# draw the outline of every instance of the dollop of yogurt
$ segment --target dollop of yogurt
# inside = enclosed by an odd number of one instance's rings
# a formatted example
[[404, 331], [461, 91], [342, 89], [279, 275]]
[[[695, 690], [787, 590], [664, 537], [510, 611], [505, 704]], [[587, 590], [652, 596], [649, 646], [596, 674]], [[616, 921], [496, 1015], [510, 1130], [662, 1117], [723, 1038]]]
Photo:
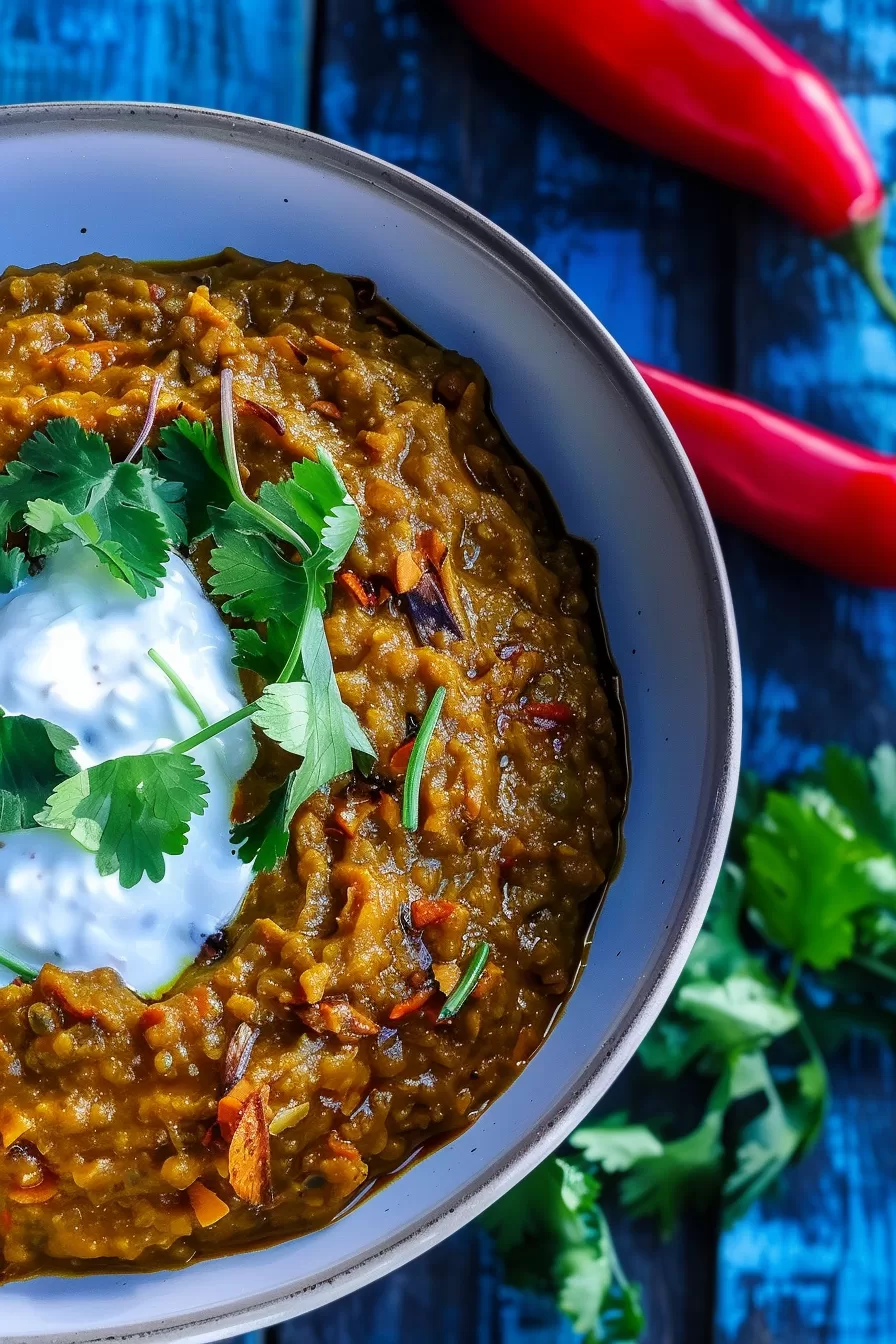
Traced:
[[[0, 599], [0, 705], [7, 712], [46, 719], [70, 731], [80, 742], [73, 754], [82, 768], [119, 756], [138, 754], [185, 739], [197, 731], [197, 722], [147, 652], [154, 648], [190, 688], [211, 723], [245, 704], [234, 665], [231, 634], [187, 565], [177, 554], [170, 557], [162, 586], [152, 598], [141, 599], [77, 542], [63, 544], [39, 573]], [[48, 960], [69, 970], [112, 966], [137, 992], [152, 993], [164, 987], [195, 957], [205, 938], [235, 912], [248, 886], [252, 872], [237, 856], [230, 840], [230, 814], [236, 784], [254, 760], [252, 728], [244, 721], [191, 753], [203, 768], [209, 789], [206, 812], [192, 818], [184, 854], [166, 857], [166, 874], [159, 884], [144, 880], [125, 891], [116, 876], [99, 876], [95, 857], [66, 834], [37, 828], [0, 836], [0, 949], [36, 967]]]

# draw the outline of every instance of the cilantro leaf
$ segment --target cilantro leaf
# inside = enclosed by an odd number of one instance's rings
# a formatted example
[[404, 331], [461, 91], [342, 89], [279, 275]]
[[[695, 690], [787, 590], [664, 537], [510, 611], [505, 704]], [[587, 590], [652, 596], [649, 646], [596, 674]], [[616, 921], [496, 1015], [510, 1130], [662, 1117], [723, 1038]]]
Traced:
[[56, 787], [80, 769], [70, 752], [78, 746], [77, 739], [60, 727], [44, 720], [20, 715], [8, 715], [0, 708], [0, 834], [36, 827], [35, 815], [45, 806], [50, 795]]
[[297, 634], [296, 628], [292, 623], [275, 617], [267, 619], [264, 639], [256, 629], [237, 629], [232, 632], [235, 649], [233, 661], [236, 665], [256, 672], [270, 681], [276, 680], [290, 656]]
[[896, 951], [896, 914], [886, 909], [876, 908], [861, 913], [858, 917], [856, 923], [858, 941], [863, 951], [876, 958], [884, 958]]
[[598, 1204], [599, 1184], [575, 1163], [556, 1156], [545, 1161], [479, 1218], [488, 1230], [503, 1261], [508, 1280], [524, 1288], [555, 1295], [560, 1309], [569, 1317], [574, 1329], [593, 1344], [602, 1341], [635, 1344], [645, 1327], [638, 1286], [629, 1284], [622, 1273], [606, 1220]]
[[823, 785], [859, 831], [873, 838], [885, 849], [896, 851], [896, 751], [891, 744], [879, 745], [868, 762], [835, 745], [829, 746], [824, 753], [822, 775]]
[[151, 596], [161, 584], [168, 550], [164, 529], [157, 515], [149, 510], [115, 507], [110, 511], [105, 502], [94, 512], [84, 511], [75, 516], [62, 504], [46, 499], [38, 499], [31, 504], [25, 514], [25, 523], [35, 532], [42, 534], [44, 541], [41, 550], [50, 551], [63, 541], [74, 538], [90, 549], [113, 575], [131, 586], [141, 598]]
[[164, 479], [153, 470], [151, 466], [143, 465], [137, 469], [140, 493], [144, 507], [158, 517], [169, 541], [174, 545], [184, 546], [187, 542], [185, 491], [178, 481]]
[[315, 735], [320, 734], [330, 742], [334, 734], [326, 731], [332, 725], [320, 723], [320, 718], [330, 710], [329, 698], [306, 681], [295, 681], [290, 683], [269, 685], [263, 692], [252, 720], [266, 735], [293, 755], [304, 756], [316, 751]]
[[744, 843], [749, 857], [748, 898], [751, 916], [767, 938], [820, 970], [829, 969], [852, 954], [856, 938], [855, 915], [875, 905], [896, 907], [896, 862], [869, 837], [859, 835], [826, 793], [804, 791], [799, 798], [770, 791], [764, 812], [751, 827]]
[[274, 612], [299, 626], [309, 602], [323, 612], [327, 604], [327, 587], [356, 536], [361, 518], [329, 456], [322, 449], [319, 462], [307, 460], [294, 466], [292, 479], [275, 485], [265, 481], [258, 496], [261, 506], [304, 539], [311, 553], [301, 565], [286, 561], [261, 522], [236, 501], [212, 519], [216, 545], [210, 557], [214, 572], [210, 583], [213, 593], [229, 598], [223, 609], [230, 614], [262, 623]]
[[289, 841], [289, 819], [286, 812], [287, 794], [294, 775], [290, 775], [284, 783], [273, 790], [264, 809], [254, 817], [233, 827], [231, 833], [232, 841], [244, 863], [253, 863], [255, 872], [272, 871], [286, 855]]
[[13, 591], [21, 582], [24, 576], [23, 569], [25, 562], [24, 552], [17, 548], [6, 550], [0, 549], [0, 595], [7, 594]]
[[355, 758], [355, 764], [364, 776], [369, 774], [376, 762], [377, 756], [372, 744], [361, 727], [356, 716], [349, 706], [343, 703], [342, 707], [343, 715], [343, 731], [348, 744]]
[[646, 1067], [674, 1078], [693, 1062], [710, 1060], [717, 1067], [736, 1051], [754, 1050], [795, 1029], [801, 1014], [773, 981], [762, 962], [748, 951], [739, 930], [745, 878], [741, 869], [729, 863], [723, 867], [706, 920], [679, 981], [657, 1025], [641, 1046], [640, 1056]]
[[24, 444], [19, 455], [0, 476], [0, 535], [9, 527], [16, 529], [26, 525], [30, 528], [29, 549], [35, 555], [51, 553], [61, 541], [72, 538], [93, 549], [103, 563], [144, 597], [156, 591], [163, 576], [169, 541], [183, 540], [185, 533], [180, 511], [180, 491], [155, 478], [149, 470], [127, 463], [113, 464], [107, 443], [99, 435], [86, 431], [72, 418], [52, 420]]
[[35, 432], [23, 445], [17, 457], [8, 463], [4, 472], [0, 473], [0, 536], [8, 530], [21, 530], [25, 510], [35, 498], [49, 498], [77, 514], [86, 509], [91, 490], [113, 468], [108, 446], [100, 434], [84, 430], [74, 418], [66, 417], [49, 421], [43, 430]]
[[776, 1086], [763, 1055], [749, 1061], [753, 1071], [752, 1084], [747, 1095], [762, 1091], [766, 1104], [760, 1114], [743, 1128], [735, 1155], [734, 1168], [724, 1184], [725, 1220], [728, 1224], [734, 1221], [773, 1184], [787, 1165], [805, 1152], [817, 1137], [825, 1112], [828, 1086], [826, 1072], [819, 1058], [810, 1058], [797, 1071], [795, 1080], [783, 1090]]
[[235, 829], [234, 836], [244, 859], [255, 859], [257, 871], [274, 856], [274, 863], [285, 853], [289, 823], [302, 803], [334, 778], [352, 769], [354, 751], [369, 765], [376, 755], [351, 711], [342, 702], [332, 666], [321, 614], [315, 609], [310, 612], [300, 654], [305, 680], [269, 685], [263, 693], [252, 716], [254, 724], [291, 754], [304, 757], [301, 764], [289, 777], [284, 794], [273, 807], [269, 802], [266, 816]]
[[81, 771], [57, 786], [36, 821], [42, 826], [67, 832], [85, 848], [97, 854], [97, 870], [104, 876], [119, 872], [122, 887], [134, 887], [146, 874], [153, 883], [161, 880], [165, 872], [164, 856], [183, 853], [191, 817], [205, 812], [208, 789], [201, 767], [190, 756], [160, 750], [140, 756], [124, 756]]
[[753, 1049], [768, 1045], [772, 1039], [787, 1034], [799, 1024], [800, 1012], [791, 1001], [783, 996], [779, 987], [771, 983], [765, 972], [758, 968], [754, 971], [735, 973], [720, 983], [709, 980], [695, 980], [682, 986], [676, 997], [676, 1008], [702, 1025], [702, 1031], [697, 1033], [704, 1047], [725, 1054], [742, 1049]]
[[[211, 532], [209, 508], [226, 510], [231, 498], [228, 478], [212, 423], [208, 420], [193, 422], [182, 415], [160, 431], [160, 442], [154, 462], [155, 470], [166, 482], [181, 487], [185, 500], [187, 535], [192, 542], [206, 536]], [[148, 450], [144, 450], [144, 463], [153, 458]]]
[[308, 599], [308, 577], [305, 566], [288, 562], [270, 538], [237, 504], [231, 504], [226, 511], [213, 516], [213, 528], [216, 545], [209, 556], [213, 571], [209, 583], [212, 593], [227, 599], [222, 606], [226, 613], [254, 621], [264, 622], [272, 612], [298, 625]]
[[629, 1170], [636, 1162], [646, 1157], [662, 1155], [663, 1144], [647, 1126], [639, 1124], [628, 1124], [626, 1114], [604, 1117], [597, 1123], [580, 1127], [569, 1137], [571, 1145], [582, 1152], [585, 1159], [598, 1165], [608, 1173], [617, 1173]]
[[334, 575], [354, 541], [360, 525], [360, 515], [328, 453], [320, 446], [317, 460], [306, 459], [294, 465], [292, 478], [277, 484], [264, 483], [259, 494], [260, 502], [283, 521], [296, 528], [309, 544], [313, 552], [319, 548], [325, 554], [330, 579]]
[[633, 1164], [620, 1186], [620, 1200], [635, 1218], [653, 1214], [658, 1218], [662, 1235], [667, 1238], [672, 1234], [676, 1222], [685, 1207], [705, 1207], [718, 1196], [722, 1182], [723, 1145], [722, 1140], [724, 1117], [730, 1097], [728, 1079], [724, 1076], [714, 1090], [702, 1120], [689, 1134], [663, 1144], [660, 1154], [645, 1155]]

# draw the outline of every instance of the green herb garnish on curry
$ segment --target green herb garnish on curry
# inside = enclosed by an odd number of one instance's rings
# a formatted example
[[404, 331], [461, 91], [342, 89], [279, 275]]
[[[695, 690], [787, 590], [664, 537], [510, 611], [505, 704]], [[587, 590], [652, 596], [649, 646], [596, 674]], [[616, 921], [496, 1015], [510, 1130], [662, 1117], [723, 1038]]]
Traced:
[[369, 288], [311, 266], [269, 265], [227, 252], [200, 273], [99, 257], [2, 277], [0, 285], [0, 775], [0, 964], [14, 980], [0, 991], [0, 1279], [56, 1270], [164, 1266], [297, 1233], [333, 1218], [350, 1198], [433, 1140], [468, 1124], [513, 1078], [543, 1038], [578, 969], [585, 934], [615, 859], [626, 778], [610, 670], [578, 556], [491, 419], [480, 369], [405, 330]]

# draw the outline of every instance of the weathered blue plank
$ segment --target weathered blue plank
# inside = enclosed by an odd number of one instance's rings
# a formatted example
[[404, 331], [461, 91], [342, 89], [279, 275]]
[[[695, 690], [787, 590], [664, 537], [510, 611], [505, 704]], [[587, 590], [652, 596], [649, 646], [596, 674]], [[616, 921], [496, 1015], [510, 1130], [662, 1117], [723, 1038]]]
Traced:
[[[893, 1287], [892, 1248], [896, 1216], [896, 1172], [892, 1156], [893, 1060], [888, 1052], [868, 1045], [845, 1052], [832, 1069], [834, 1106], [819, 1150], [720, 1240], [716, 1344], [888, 1344], [896, 1338], [896, 1294]], [[745, 761], [768, 778], [807, 765], [827, 739], [839, 739], [867, 752], [882, 739], [896, 739], [896, 594], [873, 593], [831, 582], [730, 531], [723, 537], [735, 599], [745, 671]], [[747, 203], [739, 210], [736, 386], [758, 398], [891, 453], [896, 450], [896, 335], [844, 264], [774, 215]], [[876, 156], [885, 180], [896, 170], [896, 19], [891, 0], [755, 0], [754, 6], [783, 37], [819, 63], [843, 91]], [[896, 249], [889, 247], [886, 262], [894, 269]]]
[[723, 1239], [719, 1265], [719, 1344], [816, 1344], [891, 1344], [896, 1336], [896, 1281], [893, 1274], [893, 1248], [896, 1241], [896, 1152], [892, 1139], [895, 1094], [892, 1054], [870, 1044], [852, 1046], [835, 1073], [835, 1099], [819, 1145], [798, 1172], [789, 1177], [780, 1191], [756, 1206]]
[[[896, 343], [844, 267], [764, 211], [628, 147], [586, 124], [473, 48], [448, 17], [422, 0], [327, 0], [321, 78], [320, 129], [417, 171], [469, 200], [528, 243], [572, 284], [631, 353], [709, 380], [730, 381], [757, 396], [891, 451], [896, 450]], [[880, 1344], [896, 1339], [896, 1306], [890, 1281], [894, 1232], [891, 1057], [866, 1049], [851, 1053], [834, 1075], [838, 1098], [824, 1144], [805, 1166], [721, 1243], [718, 1343]], [[0, 9], [0, 102], [73, 97], [185, 100], [304, 124], [311, 0], [197, 0], [191, 7], [153, 0], [8, 0]], [[893, 598], [833, 584], [730, 532], [725, 538], [745, 654], [748, 762], [769, 776], [807, 762], [828, 736], [868, 749], [884, 736], [895, 736], [896, 605]], [[336, 1344], [370, 1337], [378, 1344], [427, 1339], [556, 1344], [570, 1335], [549, 1308], [501, 1288], [488, 1247], [469, 1231], [388, 1280], [288, 1327], [247, 1338], [254, 1344]], [[890, 178], [894, 167], [896, 29], [891, 0], [754, 0], [778, 30], [812, 56], [844, 87]], [[651, 1339], [696, 1342], [707, 1338], [712, 1305], [712, 1226], [704, 1220], [661, 1250], [647, 1224], [621, 1230], [626, 1267], [646, 1284]], [[735, 262], [737, 279], [736, 330], [730, 323]]]
[[189, 5], [173, 0], [21, 0], [5, 0], [0, 7], [0, 103], [79, 99], [165, 101], [217, 107], [302, 125], [307, 122], [313, 0], [193, 0]]
[[591, 125], [474, 46], [447, 13], [420, 0], [328, 0], [323, 38], [319, 127], [328, 134], [410, 169], [474, 205], [533, 249], [575, 288], [622, 344], [633, 353], [671, 367], [686, 367], [695, 376], [718, 380], [726, 370], [729, 274], [732, 240], [727, 218], [730, 198], [699, 177], [655, 160]]

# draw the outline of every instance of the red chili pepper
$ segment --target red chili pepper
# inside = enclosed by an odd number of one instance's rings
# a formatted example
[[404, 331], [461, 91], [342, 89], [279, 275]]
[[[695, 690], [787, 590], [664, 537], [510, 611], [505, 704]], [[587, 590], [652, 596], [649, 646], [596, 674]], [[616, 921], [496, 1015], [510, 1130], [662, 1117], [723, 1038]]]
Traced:
[[808, 562], [849, 581], [877, 587], [896, 587], [896, 461], [761, 405], [641, 363], [638, 368], [679, 435], [713, 513]]
[[896, 320], [896, 298], [880, 274], [880, 253], [885, 221], [885, 195], [869, 151], [837, 92], [815, 67], [774, 36], [734, 0], [500, 0], [450, 0], [454, 8], [475, 35], [521, 71], [604, 126], [637, 143], [767, 199], [838, 250], [862, 276], [887, 315]]
[[398, 1021], [419, 1011], [428, 1001], [435, 991], [434, 986], [420, 990], [409, 999], [396, 1005], [389, 1011], [389, 1021]]

